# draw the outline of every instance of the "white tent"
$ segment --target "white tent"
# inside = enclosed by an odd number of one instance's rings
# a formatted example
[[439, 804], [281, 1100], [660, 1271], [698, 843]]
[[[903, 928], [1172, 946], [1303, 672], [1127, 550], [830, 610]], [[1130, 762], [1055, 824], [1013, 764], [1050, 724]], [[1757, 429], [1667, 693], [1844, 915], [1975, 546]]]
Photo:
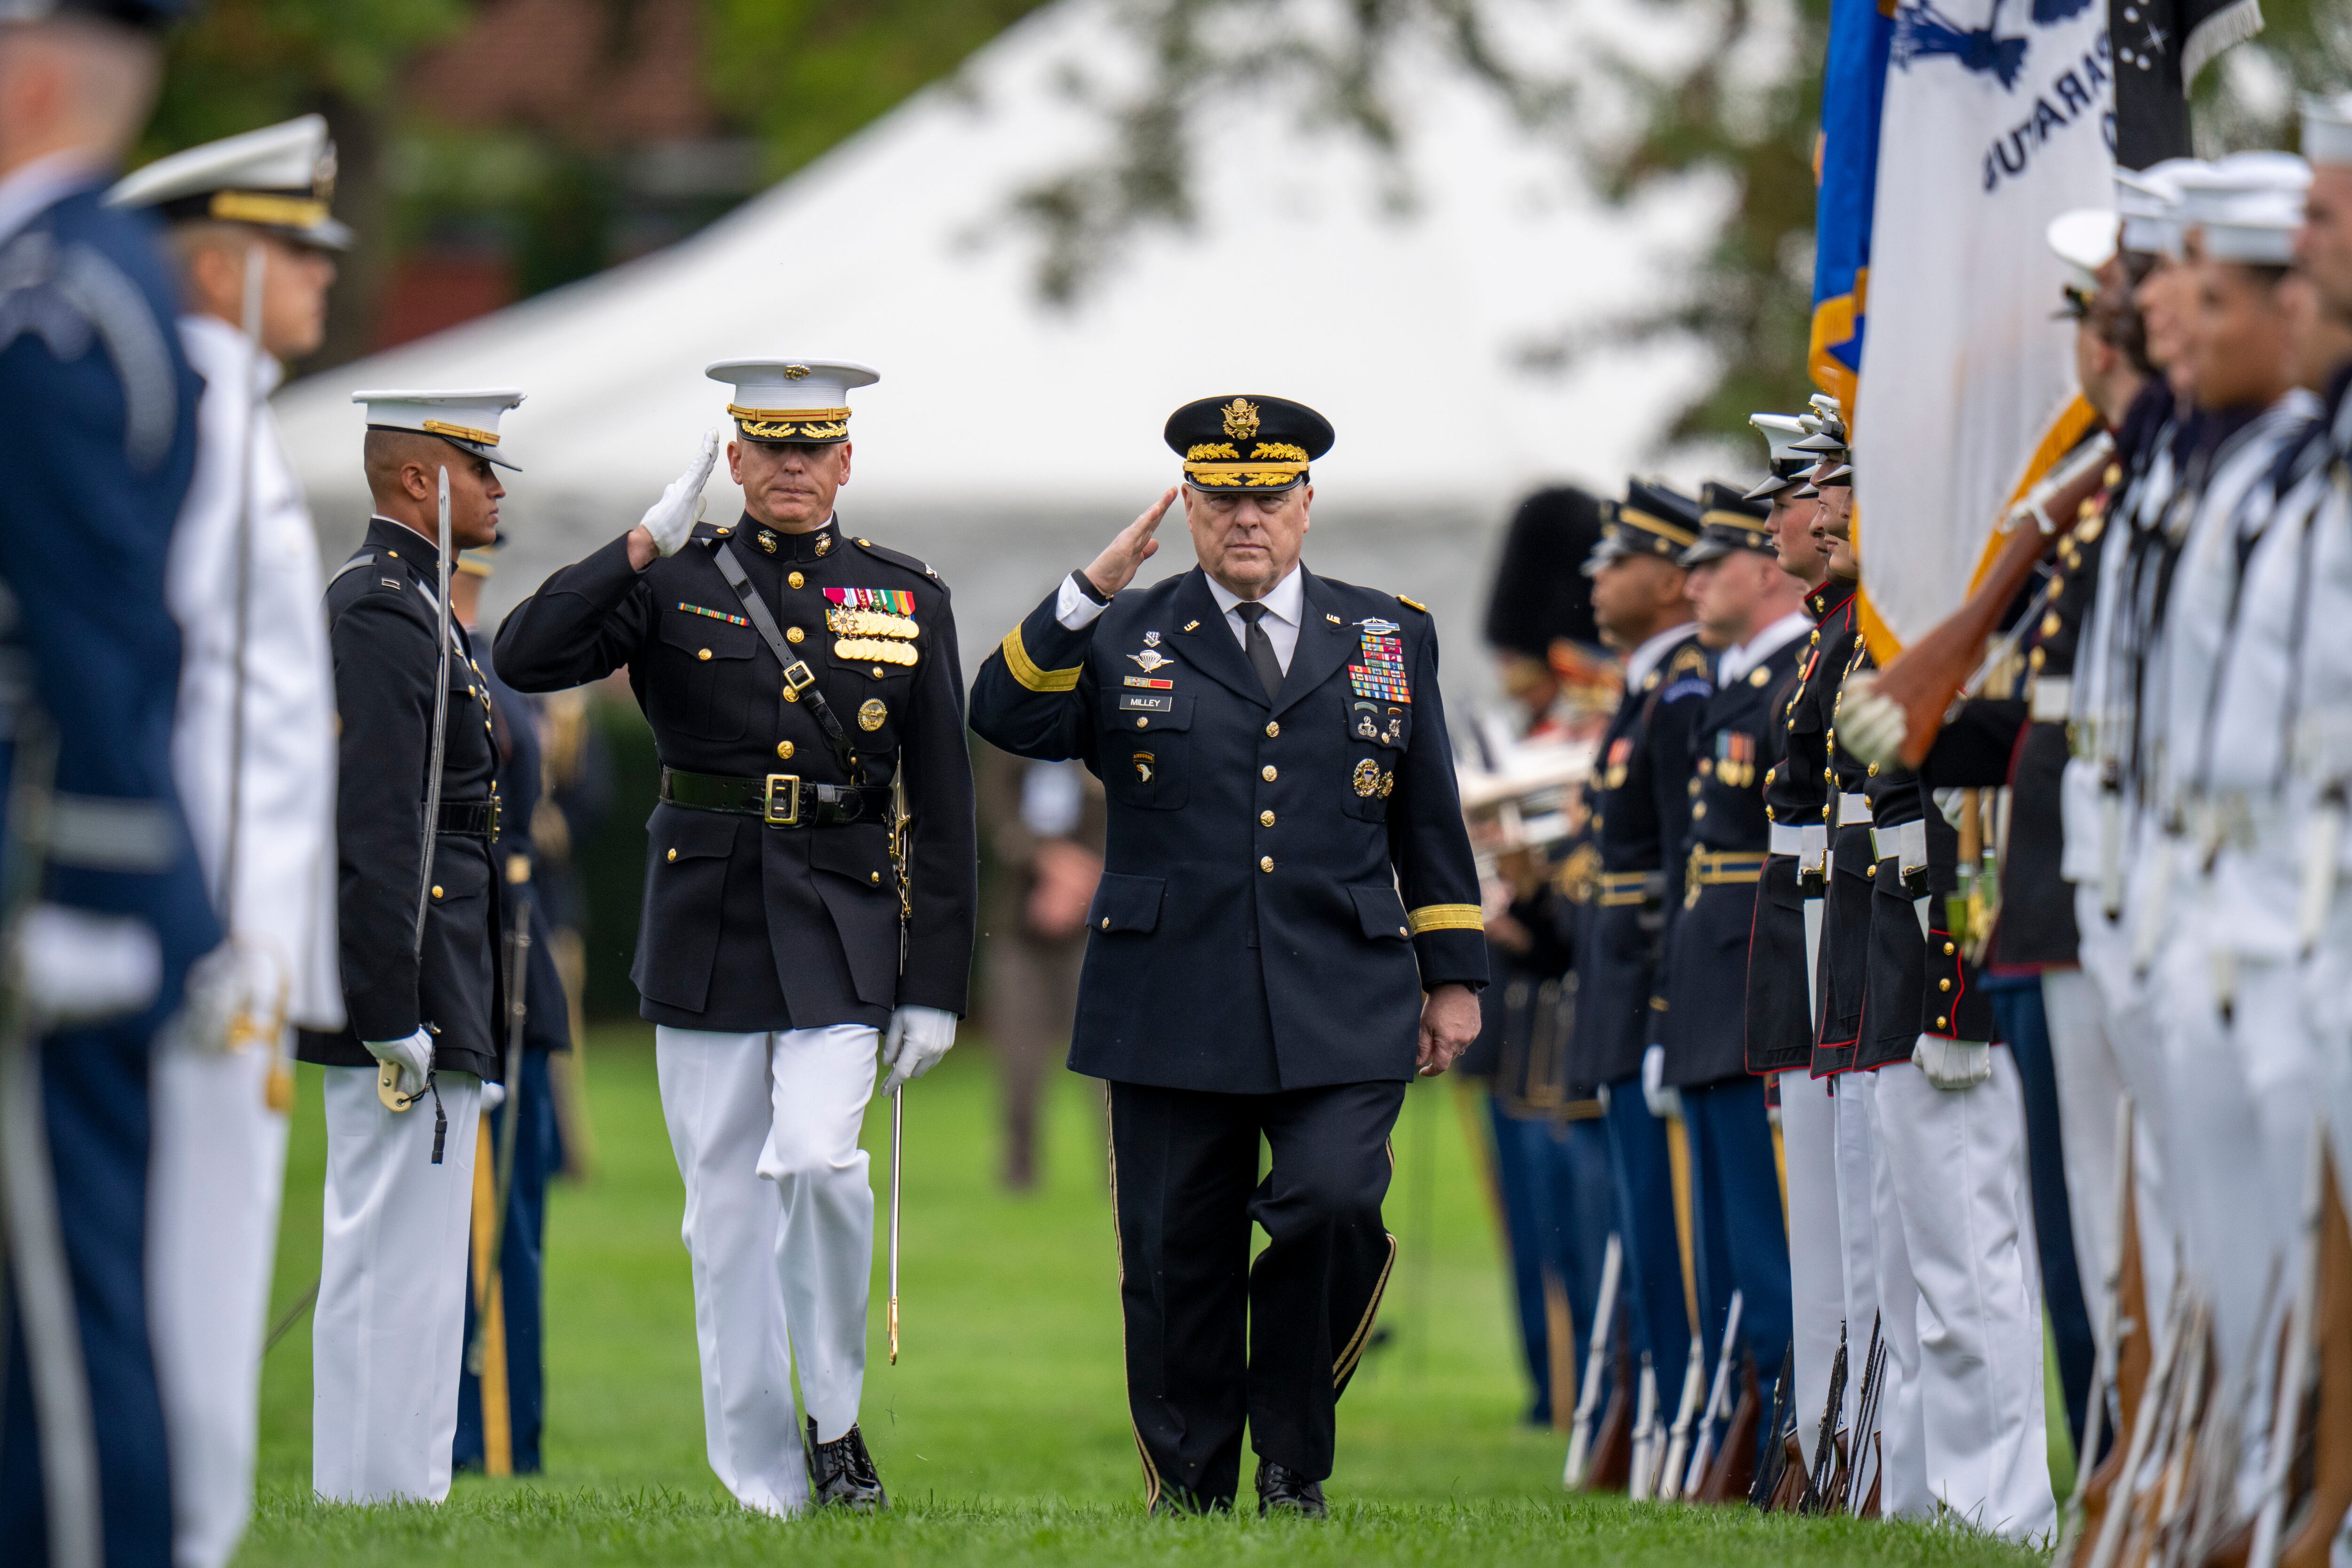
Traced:
[[[1408, 103], [1409, 210], [1398, 212], [1378, 165], [1346, 137], [1304, 132], [1291, 105], [1240, 105], [1222, 116], [1200, 159], [1197, 227], [1143, 232], [1070, 309], [1038, 298], [1034, 241], [1008, 217], [1015, 193], [1099, 144], [1100, 124], [1061, 85], [1069, 60], [1097, 66], [1131, 46], [1097, 0], [1065, 0], [1006, 33], [949, 85], [926, 92], [808, 169], [677, 247], [456, 329], [291, 386], [278, 400], [289, 443], [336, 560], [362, 525], [354, 387], [516, 385], [529, 396], [503, 425], [514, 460], [495, 608], [634, 521], [721, 416], [728, 391], [701, 374], [709, 361], [762, 353], [843, 356], [876, 364], [884, 379], [855, 397], [855, 474], [839, 504], [846, 526], [929, 560], [952, 584], [968, 665], [1053, 584], [1173, 480], [1176, 461], [1159, 438], [1167, 411], [1200, 395], [1253, 391], [1301, 398], [1333, 419], [1339, 443], [1321, 464], [1307, 561], [1321, 573], [1412, 595], [1435, 608], [1454, 652], [1449, 685], [1481, 668], [1472, 651], [1494, 533], [1520, 493], [1549, 479], [1615, 485], [1702, 374], [1696, 348], [1602, 349], [1544, 368], [1544, 348], [1654, 299], [1658, 279], [1716, 219], [1717, 203], [1693, 188], [1632, 210], [1609, 209], [1581, 189], [1557, 146], [1534, 142], [1492, 98], [1433, 61]], [[1192, 563], [1179, 524], [1147, 574]], [[739, 506], [722, 464], [709, 497], [713, 516]]]

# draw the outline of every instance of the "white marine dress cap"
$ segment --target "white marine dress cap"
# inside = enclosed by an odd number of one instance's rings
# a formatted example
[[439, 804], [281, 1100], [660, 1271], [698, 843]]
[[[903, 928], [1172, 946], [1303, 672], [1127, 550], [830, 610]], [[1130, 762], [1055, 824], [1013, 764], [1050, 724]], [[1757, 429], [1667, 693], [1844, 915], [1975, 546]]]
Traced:
[[2336, 166], [2352, 165], [2352, 91], [2330, 96], [2306, 95], [2302, 101], [2302, 152], [2310, 163]]
[[706, 376], [735, 388], [727, 410], [744, 438], [766, 444], [835, 444], [848, 439], [848, 391], [878, 382], [879, 373], [861, 363], [819, 359], [764, 358], [720, 361], [707, 366]]
[[352, 401], [366, 405], [368, 428], [415, 432], [437, 437], [463, 450], [510, 470], [520, 471], [519, 466], [499, 456], [500, 416], [524, 400], [525, 393], [512, 389], [475, 390], [381, 390], [354, 392]]

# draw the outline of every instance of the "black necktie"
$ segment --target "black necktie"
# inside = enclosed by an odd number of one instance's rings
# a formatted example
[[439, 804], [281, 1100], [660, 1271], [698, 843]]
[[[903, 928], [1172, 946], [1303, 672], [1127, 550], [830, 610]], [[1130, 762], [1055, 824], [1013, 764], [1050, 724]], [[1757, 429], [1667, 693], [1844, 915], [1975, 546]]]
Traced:
[[1267, 613], [1267, 606], [1259, 601], [1236, 604], [1235, 611], [1244, 621], [1246, 627], [1244, 645], [1246, 656], [1259, 679], [1269, 701], [1275, 700], [1284, 680], [1284, 672], [1262, 620]]

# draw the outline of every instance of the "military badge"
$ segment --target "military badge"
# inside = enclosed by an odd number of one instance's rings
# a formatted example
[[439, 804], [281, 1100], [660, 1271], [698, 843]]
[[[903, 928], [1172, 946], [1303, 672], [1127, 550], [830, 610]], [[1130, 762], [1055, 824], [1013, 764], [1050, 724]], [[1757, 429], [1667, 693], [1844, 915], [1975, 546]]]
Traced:
[[1384, 771], [1381, 775], [1378, 789], [1379, 797], [1385, 799], [1389, 797], [1393, 790], [1395, 782], [1393, 771]]
[[1368, 758], [1360, 761], [1356, 764], [1351, 776], [1351, 783], [1355, 793], [1361, 798], [1370, 799], [1380, 793], [1381, 771], [1373, 760]]
[[1175, 662], [1154, 648], [1148, 647], [1141, 651], [1128, 656], [1148, 674]]
[[1379, 699], [1400, 704], [1410, 704], [1411, 697], [1401, 641], [1394, 634], [1397, 628], [1389, 622], [1366, 622], [1360, 630], [1360, 662], [1348, 665], [1351, 690], [1357, 697]]
[[817, 538], [814, 546], [814, 554], [820, 558], [829, 553], [832, 544], [832, 535], [821, 533]]
[[872, 699], [865, 701], [857, 710], [857, 719], [861, 729], [869, 732], [878, 731], [887, 720], [887, 709], [886, 704], [878, 699]]
[[1155, 776], [1155, 754], [1149, 752], [1138, 752], [1131, 754], [1131, 763], [1139, 783], [1144, 784], [1152, 784]]
[[774, 554], [779, 546], [779, 537], [771, 530], [762, 528], [756, 536], [756, 542], [766, 553]]
[[1617, 738], [1610, 747], [1603, 773], [1603, 788], [1613, 790], [1623, 787], [1626, 781], [1633, 743], [1630, 736]]
[[1391, 746], [1402, 744], [1405, 725], [1405, 716], [1400, 708], [1393, 706], [1386, 708], [1384, 720], [1380, 706], [1370, 701], [1359, 700], [1351, 704], [1350, 733], [1353, 738]]
[[1248, 439], [1254, 437], [1260, 427], [1261, 415], [1257, 406], [1238, 396], [1222, 409], [1223, 432], [1234, 439]]
[[[859, 637], [837, 640], [833, 650], [836, 658], [851, 661], [866, 661], [877, 665], [912, 667], [919, 661], [916, 650], [902, 641]], [[875, 673], [881, 673], [877, 667]]]
[[1401, 629], [1399, 624], [1379, 617], [1370, 617], [1358, 624], [1368, 635], [1386, 637], [1395, 633]]
[[1147, 630], [1144, 636], [1144, 644], [1147, 648], [1157, 648], [1160, 643], [1160, 634], [1156, 630]]

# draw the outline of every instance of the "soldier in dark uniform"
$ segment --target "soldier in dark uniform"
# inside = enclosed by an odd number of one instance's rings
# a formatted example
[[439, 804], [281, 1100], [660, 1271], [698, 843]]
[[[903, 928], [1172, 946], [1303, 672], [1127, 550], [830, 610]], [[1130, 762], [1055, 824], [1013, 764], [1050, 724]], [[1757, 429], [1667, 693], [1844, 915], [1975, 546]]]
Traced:
[[[842, 530], [833, 502], [851, 467], [846, 393], [878, 378], [847, 362], [724, 361], [708, 374], [735, 387], [730, 469], [745, 492], [745, 514], [724, 524], [695, 521], [718, 436], [633, 531], [550, 578], [506, 618], [496, 643], [499, 673], [523, 692], [561, 690], [626, 668], [663, 760], [661, 801], [650, 820], [646, 892], [633, 976], [656, 1034], [665, 1112], [687, 1192], [709, 1460], [744, 1507], [788, 1516], [808, 1502], [878, 1509], [887, 1500], [859, 1430], [874, 1206], [858, 1136], [880, 1056], [887, 1095], [945, 1055], [965, 1002], [977, 896], [973, 800], [954, 626], [947, 586], [921, 562]], [[794, 1425], [786, 1343], [808, 1408], [805, 1434]], [[894, 821], [894, 785], [906, 800], [904, 835]]]
[[[497, 528], [499, 421], [520, 393], [355, 393], [367, 408], [366, 473], [376, 510], [361, 546], [329, 580], [325, 600], [340, 719], [337, 799], [339, 939], [347, 1025], [340, 1035], [304, 1031], [297, 1056], [322, 1068], [328, 1136], [324, 1246], [314, 1334], [314, 1489], [338, 1501], [439, 1500], [447, 1494], [461, 1358], [477, 1123], [483, 1086], [501, 1079], [498, 962], [501, 921], [499, 775], [491, 701], [467, 631], [452, 616], [442, 651], [437, 491], [446, 474], [453, 550], [489, 543]], [[445, 728], [436, 817], [427, 820], [436, 713]]]
[[1790, 1265], [1765, 1079], [1747, 1069], [1744, 986], [1727, 985], [1728, 973], [1745, 972], [1758, 912], [1758, 887], [1769, 843], [1762, 763], [1796, 683], [1812, 623], [1803, 607], [1804, 587], [1780, 568], [1765, 507], [1727, 486], [1710, 483], [1703, 489], [1702, 537], [1683, 556], [1704, 639], [1718, 649], [1715, 686], [1697, 729], [1684, 898], [1670, 916], [1664, 966], [1661, 1082], [1677, 1090], [1689, 1149], [1691, 1226], [1703, 1358], [1716, 1365], [1733, 1291], [1742, 1294], [1741, 1342], [1732, 1350], [1753, 1360], [1768, 1404], [1790, 1333]]
[[[50, 840], [31, 904], [8, 910], [20, 939], [6, 963], [18, 1012], [0, 1047], [0, 1148], [9, 1173], [0, 1338], [0, 1563], [166, 1563], [173, 1526], [165, 1439], [144, 1297], [151, 1051], [164, 1018], [201, 991], [190, 965], [221, 941], [174, 785], [170, 746], [182, 644], [165, 599], [165, 552], [191, 479], [200, 385], [175, 335], [176, 296], [147, 221], [101, 204], [112, 167], [144, 120], [161, 59], [153, 34], [184, 8], [172, 3], [33, 3], [9, 5], [0, 34], [0, 430], [5, 430], [11, 540], [0, 566], [0, 703], [6, 709], [0, 782], [12, 801], [46, 796]], [[31, 1127], [41, 1145], [15, 1143]]]
[[1580, 983], [1570, 1077], [1603, 1089], [1634, 1350], [1671, 1392], [1686, 1361], [1690, 1334], [1665, 1121], [1669, 1098], [1643, 1080], [1644, 1057], [1654, 1020], [1664, 1012], [1658, 963], [1667, 911], [1681, 901], [1696, 723], [1712, 691], [1712, 660], [1700, 643], [1678, 557], [1697, 540], [1702, 521], [1697, 502], [1659, 485], [1636, 480], [1609, 512], [1601, 542], [1588, 565], [1599, 629], [1625, 660], [1624, 691], [1617, 713], [1602, 737], [1592, 798], [1593, 829], [1600, 854], [1593, 919], [1576, 959]]
[[[563, 1165], [550, 1058], [572, 1048], [570, 1014], [544, 910], [534, 829], [542, 795], [541, 719], [538, 704], [508, 686], [486, 662], [478, 668], [490, 694], [503, 807], [499, 872], [504, 896], [501, 960], [509, 990], [499, 1024], [508, 1050], [503, 1093], [484, 1092], [482, 1157], [477, 1160], [465, 1333], [469, 1353], [462, 1376], [453, 1459], [456, 1468], [499, 1475], [540, 1473], [544, 1406], [542, 1268], [548, 1178]], [[470, 637], [476, 635], [480, 592], [492, 572], [496, 546], [463, 552], [451, 587], [453, 612]], [[515, 1141], [505, 1218], [496, 1219], [497, 1188], [507, 1140]], [[517, 1009], [521, 1018], [521, 1052], [512, 1051]]]
[[[1260, 1507], [1319, 1516], [1332, 1464], [1335, 1403], [1360, 1362], [1396, 1252], [1380, 1215], [1391, 1168], [1386, 1142], [1413, 1074], [1443, 1072], [1475, 1037], [1486, 965], [1477, 889], [1438, 688], [1434, 626], [1413, 601], [1318, 577], [1297, 563], [1311, 498], [1307, 465], [1332, 445], [1331, 426], [1309, 408], [1276, 397], [1238, 396], [1187, 404], [1168, 420], [1165, 439], [1185, 459], [1183, 496], [1201, 569], [1125, 593], [1178, 489], [1173, 488], [1008, 634], [973, 687], [973, 728], [1016, 755], [1083, 759], [1111, 796], [1107, 862], [1094, 907], [1069, 1065], [1108, 1081], [1130, 1410], [1154, 1510], [1223, 1509], [1234, 1499], [1244, 1419], [1255, 1451]], [[1257, 1176], [1260, 1138], [1271, 1145], [1271, 1173]], [[1270, 1240], [1251, 1263], [1253, 1220]]]

